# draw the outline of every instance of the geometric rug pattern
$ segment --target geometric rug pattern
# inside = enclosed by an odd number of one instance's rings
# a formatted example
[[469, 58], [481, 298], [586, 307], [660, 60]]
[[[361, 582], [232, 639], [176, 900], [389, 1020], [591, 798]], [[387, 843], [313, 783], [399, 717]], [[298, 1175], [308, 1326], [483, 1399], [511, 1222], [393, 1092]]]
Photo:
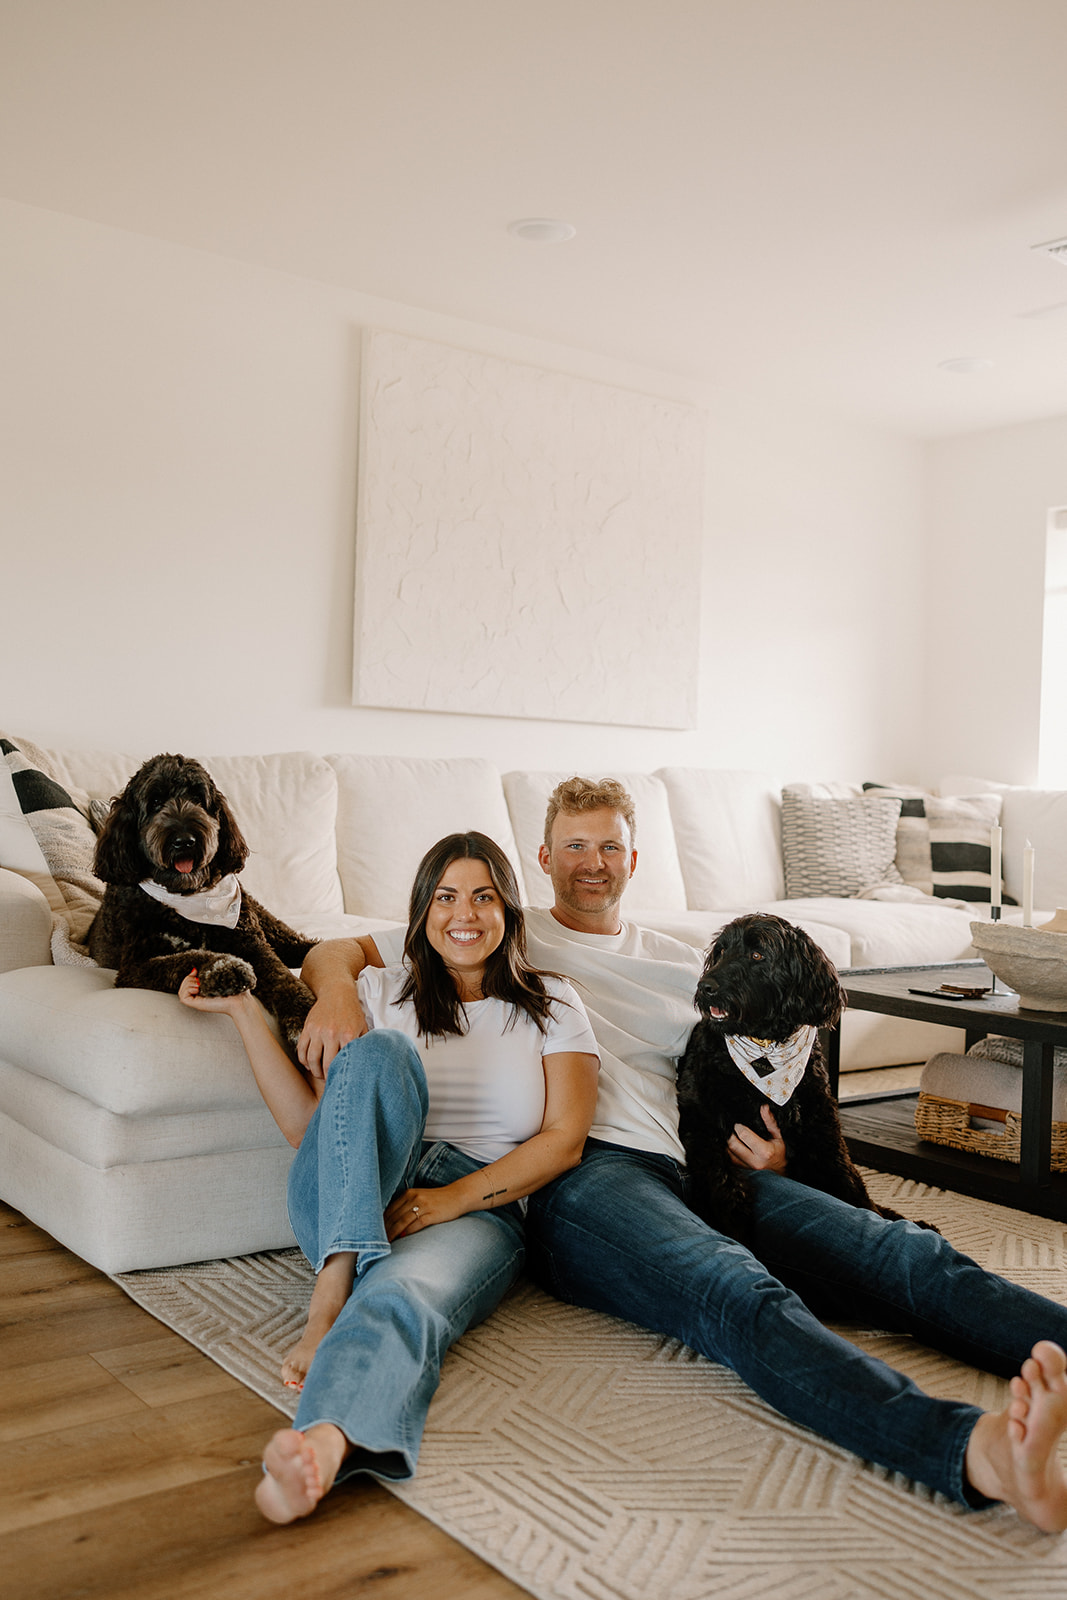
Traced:
[[[734, 1375], [677, 1343], [616, 1320], [558, 1303], [528, 1283], [521, 1283], [486, 1323], [467, 1334], [449, 1354], [431, 1411], [415, 1480], [391, 1491], [541, 1600], [1066, 1600], [1067, 1539], [1041, 1535], [1001, 1506], [969, 1513], [920, 1486], [870, 1466], [776, 1415]], [[292, 1250], [116, 1277], [130, 1296], [287, 1415], [294, 1413], [297, 1397], [278, 1380], [278, 1363], [302, 1330], [312, 1278], [301, 1252]], [[903, 1213], [935, 1222], [955, 1245], [987, 1267], [1067, 1304], [1067, 1229], [1065, 1225], [881, 1174], [866, 1174], [873, 1196]], [[1008, 1385], [902, 1337], [851, 1325], [840, 1332], [911, 1376], [927, 1391], [993, 1408], [1003, 1405]]]

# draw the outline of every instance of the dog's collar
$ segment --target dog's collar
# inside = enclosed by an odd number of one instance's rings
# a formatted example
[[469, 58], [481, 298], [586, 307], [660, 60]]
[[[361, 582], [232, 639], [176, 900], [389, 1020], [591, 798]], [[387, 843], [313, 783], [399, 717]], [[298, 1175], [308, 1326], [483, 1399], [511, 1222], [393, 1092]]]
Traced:
[[140, 886], [148, 895], [167, 906], [188, 920], [199, 923], [234, 928], [239, 920], [242, 901], [241, 888], [236, 874], [230, 873], [210, 888], [190, 894], [174, 893], [163, 888], [151, 879], [143, 880]]
[[[745, 1077], [776, 1105], [783, 1106], [789, 1101], [803, 1077], [817, 1034], [817, 1029], [810, 1025], [802, 1025], [783, 1042], [775, 1042], [737, 1035], [725, 1035], [725, 1041], [732, 1060]], [[771, 1069], [764, 1077], [755, 1069], [754, 1062], [766, 1060]]]

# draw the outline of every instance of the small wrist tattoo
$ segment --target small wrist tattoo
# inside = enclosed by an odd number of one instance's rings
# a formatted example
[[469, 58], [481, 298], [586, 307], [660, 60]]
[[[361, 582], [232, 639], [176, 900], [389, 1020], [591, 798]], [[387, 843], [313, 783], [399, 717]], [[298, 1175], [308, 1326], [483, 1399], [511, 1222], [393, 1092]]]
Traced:
[[496, 1191], [492, 1191], [483, 1196], [483, 1199], [488, 1202], [492, 1202], [496, 1198], [507, 1193], [506, 1187]]

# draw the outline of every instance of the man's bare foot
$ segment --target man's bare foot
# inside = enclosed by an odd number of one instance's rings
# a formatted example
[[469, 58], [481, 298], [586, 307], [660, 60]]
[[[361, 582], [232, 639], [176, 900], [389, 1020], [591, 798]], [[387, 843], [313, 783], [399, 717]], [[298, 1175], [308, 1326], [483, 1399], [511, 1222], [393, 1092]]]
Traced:
[[348, 1299], [353, 1285], [356, 1260], [355, 1252], [340, 1252], [328, 1257], [316, 1279], [309, 1307], [308, 1321], [299, 1341], [282, 1363], [281, 1372], [282, 1380], [287, 1386], [302, 1389], [317, 1347], [333, 1325]]
[[263, 1516], [276, 1523], [285, 1524], [310, 1514], [332, 1485], [339, 1467], [350, 1447], [344, 1434], [332, 1424], [320, 1424], [310, 1428], [306, 1434], [290, 1429], [279, 1430], [267, 1445], [263, 1459], [266, 1470], [255, 1492], [256, 1502]]
[[1011, 1380], [1011, 1401], [1003, 1412], [982, 1414], [969, 1439], [964, 1463], [970, 1485], [989, 1498], [1008, 1502], [1021, 1516], [1045, 1532], [1058, 1533], [1067, 1528], [1067, 1481], [1058, 1452], [1059, 1439], [1067, 1427], [1067, 1354], [1052, 1341], [1039, 1341], [1022, 1368], [1021, 1375]]

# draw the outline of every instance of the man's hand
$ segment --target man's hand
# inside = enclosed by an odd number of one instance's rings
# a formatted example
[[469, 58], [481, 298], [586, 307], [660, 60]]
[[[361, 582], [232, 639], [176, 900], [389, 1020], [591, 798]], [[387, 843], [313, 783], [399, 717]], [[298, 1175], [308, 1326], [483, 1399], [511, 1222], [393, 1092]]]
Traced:
[[315, 1078], [324, 1080], [330, 1065], [337, 1054], [350, 1042], [368, 1031], [366, 1019], [354, 983], [332, 987], [318, 999], [307, 1015], [297, 1048], [298, 1061]]
[[770, 1138], [765, 1139], [744, 1124], [736, 1124], [727, 1146], [733, 1165], [755, 1171], [771, 1171], [784, 1175], [787, 1166], [785, 1145], [770, 1107], [765, 1105], [761, 1108], [763, 1120], [770, 1131]]

